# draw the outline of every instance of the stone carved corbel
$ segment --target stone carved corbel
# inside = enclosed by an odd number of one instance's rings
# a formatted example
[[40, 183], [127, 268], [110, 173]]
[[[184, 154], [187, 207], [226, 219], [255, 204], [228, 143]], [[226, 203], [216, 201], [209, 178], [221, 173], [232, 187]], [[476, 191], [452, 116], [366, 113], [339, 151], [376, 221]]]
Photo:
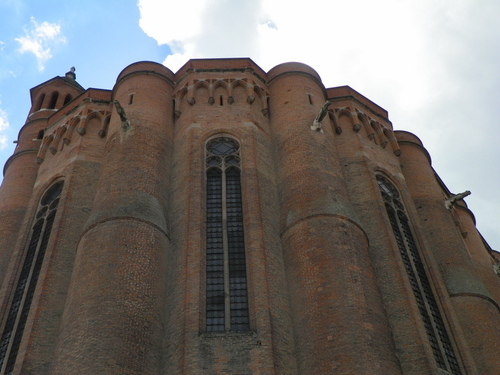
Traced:
[[85, 126], [87, 115], [82, 115], [80, 119], [79, 126], [77, 129], [77, 133], [81, 136], [85, 135], [86, 134], [86, 130], [84, 126]]

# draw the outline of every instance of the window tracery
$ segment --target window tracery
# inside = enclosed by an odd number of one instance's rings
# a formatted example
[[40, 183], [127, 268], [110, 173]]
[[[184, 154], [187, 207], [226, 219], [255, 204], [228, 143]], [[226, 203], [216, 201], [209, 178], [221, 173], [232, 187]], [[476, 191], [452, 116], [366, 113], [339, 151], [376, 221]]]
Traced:
[[249, 331], [249, 317], [243, 220], [240, 169], [240, 157], [239, 144], [236, 140], [226, 137], [219, 137], [208, 142], [206, 146], [206, 330], [210, 332], [231, 331]]
[[454, 375], [461, 375], [462, 373], [436, 299], [415, 241], [412, 233], [411, 226], [398, 190], [385, 177], [378, 175], [377, 180], [396, 241], [418, 308], [421, 317], [438, 367]]
[[2, 374], [11, 374], [14, 368], [20, 345], [34, 294], [46, 251], [63, 186], [63, 181], [58, 181], [49, 188], [43, 196], [41, 200], [36, 214], [24, 260], [14, 292], [13, 298], [9, 308], [3, 332], [0, 341], [0, 366], [3, 370]]

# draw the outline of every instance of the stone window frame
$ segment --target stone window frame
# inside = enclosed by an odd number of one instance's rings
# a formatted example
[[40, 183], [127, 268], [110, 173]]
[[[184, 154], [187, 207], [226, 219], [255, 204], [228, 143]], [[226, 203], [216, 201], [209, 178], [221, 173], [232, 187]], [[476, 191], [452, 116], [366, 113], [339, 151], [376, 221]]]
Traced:
[[428, 277], [424, 261], [421, 256], [401, 195], [395, 185], [385, 175], [377, 174], [376, 178], [384, 203], [393, 234], [400, 253], [402, 262], [419, 311], [436, 364], [440, 370], [443, 370], [450, 374], [457, 375], [463, 375], [461, 367], [445, 323], [439, 304], [432, 287], [430, 278]]
[[39, 202], [30, 232], [29, 242], [27, 243], [23, 261], [20, 267], [19, 275], [15, 284], [14, 293], [5, 317], [5, 321], [0, 341], [0, 374], [10, 374], [14, 369], [21, 342], [42, 266], [47, 248], [51, 235], [60, 199], [64, 185], [64, 180], [57, 180], [46, 189]]
[[250, 330], [250, 324], [248, 292], [248, 279], [246, 267], [246, 257], [241, 180], [241, 171], [240, 142], [234, 138], [225, 134], [219, 134], [208, 139], [205, 145], [205, 183], [206, 205], [206, 221], [205, 316], [205, 332], [246, 332]]

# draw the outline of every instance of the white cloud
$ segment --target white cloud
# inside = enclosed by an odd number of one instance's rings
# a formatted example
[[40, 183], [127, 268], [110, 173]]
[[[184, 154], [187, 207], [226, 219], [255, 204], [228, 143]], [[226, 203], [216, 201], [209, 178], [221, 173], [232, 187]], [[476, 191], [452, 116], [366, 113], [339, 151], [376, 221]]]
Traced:
[[8, 146], [8, 137], [5, 135], [0, 135], [0, 150], [3, 150], [7, 148]]
[[311, 0], [286, 4], [279, 0], [198, 0], [187, 3], [161, 0], [139, 0], [141, 15], [140, 27], [160, 44], [168, 44], [174, 53], [166, 57], [164, 64], [175, 71], [191, 58], [248, 56], [266, 71], [283, 62], [296, 61], [305, 63], [316, 69], [327, 87], [347, 84], [388, 110], [395, 129], [409, 130], [419, 136], [432, 156], [434, 166], [453, 193], [469, 189], [473, 194], [466, 199], [473, 212], [477, 207], [482, 213], [476, 215], [479, 227], [487, 239], [493, 237], [500, 249], [498, 205], [485, 203], [498, 195], [500, 188], [500, 175], [497, 171], [500, 158], [500, 149], [493, 139], [498, 140], [497, 120], [500, 116], [498, 93], [500, 89], [500, 25], [496, 17], [500, 12], [500, 1], [487, 1], [478, 6], [476, 0], [351, 0]]
[[0, 108], [0, 132], [4, 131], [10, 127], [7, 114], [4, 110]]
[[[139, 22], [140, 26], [147, 35], [157, 40], [158, 44], [167, 44], [174, 47], [177, 50], [182, 48], [176, 41], [183, 43], [201, 32], [199, 19], [204, 7], [206, 0], [174, 1], [138, 0], [138, 6], [140, 11], [141, 17]], [[187, 15], [185, 17], [177, 15]]]
[[[179, 68], [191, 58], [202, 57], [234, 57], [249, 56], [257, 54], [257, 39], [259, 20], [262, 14], [260, 0], [196, 0], [189, 2], [169, 2], [154, 0], [139, 0], [138, 4], [141, 15], [139, 24], [146, 34], [156, 40], [158, 44], [167, 44], [174, 53], [166, 57], [164, 64], [174, 71]], [[189, 17], [170, 17], [166, 23], [165, 16], [169, 14], [185, 14]]]
[[[0, 133], [5, 132], [10, 126], [8, 119], [7, 113], [2, 109], [0, 107]], [[8, 146], [8, 138], [5, 134], [0, 134], [0, 151], [4, 149]]]
[[65, 38], [61, 36], [61, 30], [60, 25], [53, 23], [43, 22], [39, 25], [33, 16], [30, 20], [32, 27], [24, 29], [25, 35], [14, 39], [20, 43], [19, 52], [23, 53], [28, 52], [34, 54], [37, 60], [39, 70], [43, 72], [46, 63], [52, 56], [51, 47], [58, 43], [65, 43]]

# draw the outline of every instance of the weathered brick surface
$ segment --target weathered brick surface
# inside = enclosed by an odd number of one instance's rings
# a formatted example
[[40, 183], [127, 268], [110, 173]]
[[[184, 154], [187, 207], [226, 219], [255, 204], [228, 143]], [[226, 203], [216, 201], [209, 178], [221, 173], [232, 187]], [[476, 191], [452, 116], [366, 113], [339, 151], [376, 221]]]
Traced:
[[[324, 133], [311, 131], [312, 121], [325, 100], [322, 89], [314, 74], [298, 63], [277, 67], [278, 72], [271, 81], [272, 130], [278, 156], [277, 165], [281, 202], [281, 233], [298, 356], [300, 372], [305, 373], [311, 369], [319, 373], [359, 374], [398, 373], [397, 360], [388, 348], [392, 348], [391, 337], [379, 333], [387, 331], [388, 325], [374, 277], [369, 257], [367, 238], [350, 203], [337, 152], [334, 147], [332, 129], [329, 125], [329, 119], [324, 120]], [[358, 351], [358, 357], [349, 356], [353, 351]]]
[[[450, 322], [456, 315], [466, 335], [466, 340], [474, 357], [479, 373], [497, 373], [500, 369], [499, 362], [494, 358], [500, 349], [498, 338], [500, 334], [500, 330], [494, 322], [498, 322], [500, 315], [498, 304], [479, 275], [464, 241], [460, 230], [453, 219], [455, 214], [451, 215], [443, 202], [446, 198], [438, 182], [430, 165], [427, 153], [418, 139], [414, 136], [405, 132], [397, 132], [398, 139], [402, 147], [403, 153], [401, 159], [408, 188], [418, 212], [420, 232], [425, 234], [422, 240], [429, 251], [423, 254], [427, 259], [430, 267], [435, 266], [436, 277], [442, 277], [443, 282], [441, 288], [437, 288], [438, 293], [445, 293], [451, 297], [451, 301], [454, 307], [454, 314], [450, 312]], [[486, 252], [481, 243], [481, 247], [474, 250]], [[448, 311], [448, 303], [443, 303], [443, 308]], [[471, 301], [476, 299], [477, 306]], [[498, 288], [498, 281], [493, 287]]]
[[[464, 374], [498, 374], [500, 278], [492, 271], [497, 260], [475, 229], [473, 215], [462, 201], [450, 211], [443, 204], [450, 193], [435, 175], [422, 143], [411, 133], [395, 132], [385, 110], [348, 86], [325, 88], [314, 69], [299, 63], [280, 64], [266, 73], [250, 59], [193, 59], [175, 73], [155, 62], [139, 62], [124, 68], [112, 90], [84, 89], [69, 76], [55, 78], [31, 89], [32, 107], [13, 156], [6, 163], [0, 195], [0, 310], [3, 328], [41, 195], [58, 179], [66, 181], [13, 372], [25, 374], [259, 374], [263, 375], [356, 374], [445, 374], [438, 368], [384, 206], [375, 177], [381, 173], [391, 180], [401, 193], [423, 261]], [[250, 331], [211, 333], [205, 331], [205, 255], [206, 247], [205, 144], [217, 136], [233, 137], [239, 142], [250, 320]], [[319, 133], [310, 128], [325, 100], [332, 101]], [[116, 111], [116, 99], [124, 110], [125, 122]]]

